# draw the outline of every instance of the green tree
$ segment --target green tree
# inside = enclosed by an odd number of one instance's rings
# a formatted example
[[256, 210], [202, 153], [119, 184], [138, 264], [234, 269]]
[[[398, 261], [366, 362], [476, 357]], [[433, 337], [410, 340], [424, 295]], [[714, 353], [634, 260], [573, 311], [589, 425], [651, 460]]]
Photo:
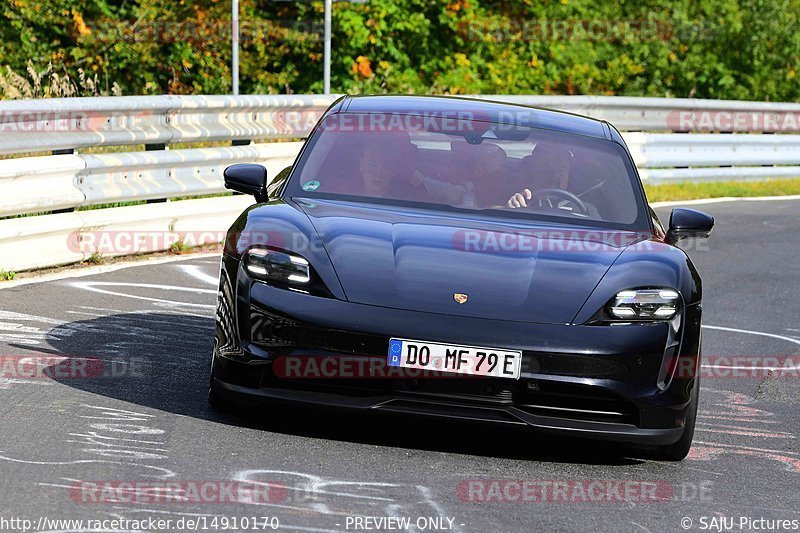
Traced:
[[[793, 101], [800, 97], [797, 73], [800, 68], [800, 0], [564, 0], [545, 2], [534, 0], [370, 0], [364, 3], [334, 2], [333, 14], [332, 90], [357, 93], [439, 93], [600, 94], [722, 98]], [[230, 2], [226, 0], [6, 0], [0, 18], [0, 66], [24, 74], [29, 61], [38, 73], [52, 63], [53, 73], [78, 77], [80, 68], [88, 76], [96, 75], [106, 93], [116, 81], [124, 94], [200, 94], [230, 92]], [[323, 49], [322, 37], [323, 1], [241, 0], [241, 88], [244, 93], [305, 93], [322, 91]]]

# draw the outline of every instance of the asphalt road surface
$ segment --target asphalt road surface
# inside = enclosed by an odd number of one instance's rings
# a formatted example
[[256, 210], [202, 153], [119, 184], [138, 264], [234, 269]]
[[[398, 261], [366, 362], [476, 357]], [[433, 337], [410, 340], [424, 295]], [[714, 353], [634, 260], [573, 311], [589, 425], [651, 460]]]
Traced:
[[[389, 530], [398, 523], [365, 521], [364, 517], [408, 517], [411, 531], [663, 531], [738, 530], [742, 519], [800, 520], [800, 379], [783, 357], [800, 354], [800, 200], [713, 203], [701, 207], [718, 218], [712, 239], [688, 245], [704, 281], [704, 357], [771, 357], [773, 371], [733, 377], [719, 369], [704, 378], [695, 444], [689, 458], [680, 463], [659, 462], [619, 446], [551, 439], [531, 432], [458, 423], [390, 417], [375, 418], [280, 408], [258, 408], [242, 416], [219, 414], [206, 406], [218, 259], [206, 256], [0, 289], [0, 351], [5, 367], [0, 387], [0, 531], [21, 530], [22, 525], [53, 531], [112, 531], [159, 530], [149, 519], [173, 520], [166, 531], [190, 529], [187, 519], [198, 519], [197, 530], [261, 530], [264, 525], [299, 531]], [[227, 502], [221, 495], [192, 493], [196, 487], [235, 481], [237, 490], [258, 487], [245, 502]], [[515, 503], [512, 481], [527, 481], [526, 487], [561, 487], [570, 494], [537, 499], [535, 491]], [[43, 377], [15, 375], [14, 361], [20, 356], [37, 356], [50, 375]], [[70, 364], [86, 366], [89, 378], [75, 380], [69, 370], [54, 372]], [[104, 523], [56, 524], [56, 519], [108, 520]], [[136, 496], [119, 489], [121, 482], [138, 483]], [[636, 493], [641, 486], [656, 487], [657, 499]], [[744, 522], [746, 526], [777, 529], [776, 522]], [[739, 360], [715, 360], [724, 367], [749, 366]], [[85, 489], [88, 480], [107, 491]]]

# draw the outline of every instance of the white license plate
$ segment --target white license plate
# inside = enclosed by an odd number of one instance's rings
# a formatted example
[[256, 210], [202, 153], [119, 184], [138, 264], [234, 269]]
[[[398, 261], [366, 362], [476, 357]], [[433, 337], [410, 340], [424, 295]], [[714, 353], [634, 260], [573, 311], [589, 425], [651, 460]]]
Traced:
[[490, 348], [444, 344], [413, 340], [390, 338], [388, 361], [389, 366], [492, 377], [518, 379], [520, 375], [522, 355], [520, 351]]

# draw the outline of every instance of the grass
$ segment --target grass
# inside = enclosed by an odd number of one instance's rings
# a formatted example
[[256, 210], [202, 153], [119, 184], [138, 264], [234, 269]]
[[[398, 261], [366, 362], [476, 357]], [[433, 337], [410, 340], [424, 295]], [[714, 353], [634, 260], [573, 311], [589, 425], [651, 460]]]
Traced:
[[[770, 179], [758, 181], [734, 181], [684, 182], [653, 185], [644, 184], [649, 202], [672, 201], [726, 197], [748, 197], [800, 195], [800, 178]], [[146, 201], [129, 201], [113, 203], [78, 207], [77, 211], [81, 211], [146, 204]], [[227, 192], [171, 198], [168, 201], [175, 201], [230, 196], [234, 193]], [[0, 219], [32, 217], [49, 214], [49, 212], [4, 216]], [[180, 250], [173, 253], [182, 253]]]
[[192, 252], [194, 250], [194, 246], [190, 245], [186, 243], [182, 240], [178, 240], [171, 245], [169, 249], [170, 254], [179, 255]]
[[4, 270], [0, 270], [0, 280], [7, 281], [13, 280], [16, 276], [16, 273], [13, 271], [9, 271], [2, 269]]
[[[79, 211], [87, 211], [118, 207], [124, 207], [148, 204], [148, 202], [144, 200], [137, 200], [135, 201], [117, 202], [111, 203], [83, 206], [79, 206], [74, 210]], [[170, 198], [164, 200], [171, 202], [186, 200], [233, 196], [233, 192], [223, 192], [217, 193]], [[4, 216], [0, 217], [0, 220], [40, 216], [52, 214], [52, 212], [43, 211], [43, 212], [30, 213]]]
[[672, 201], [727, 197], [748, 197], [773, 196], [800, 195], [800, 177], [790, 179], [772, 179], [760, 181], [734, 181], [686, 182], [652, 185], [645, 184], [645, 188], [649, 202]]
[[98, 265], [98, 264], [102, 264], [104, 262], [104, 258], [101, 253], [95, 251], [92, 255], [85, 260], [86, 263]]
[[[86, 147], [82, 147], [76, 151], [80, 154], [99, 154], [112, 153], [145, 152], [145, 144], [136, 144], [134, 145], [94, 146]], [[176, 143], [167, 145], [170, 150], [203, 148], [226, 147], [231, 147], [231, 141], [195, 141], [197, 142]], [[51, 151], [43, 151], [34, 152], [24, 152], [9, 154], [0, 154], [0, 160], [47, 156], [51, 155]], [[297, 139], [291, 139], [281, 140], [281, 142], [293, 142], [305, 140], [301, 138]], [[260, 143], [271, 142], [268, 140], [257, 140], [253, 142]]]

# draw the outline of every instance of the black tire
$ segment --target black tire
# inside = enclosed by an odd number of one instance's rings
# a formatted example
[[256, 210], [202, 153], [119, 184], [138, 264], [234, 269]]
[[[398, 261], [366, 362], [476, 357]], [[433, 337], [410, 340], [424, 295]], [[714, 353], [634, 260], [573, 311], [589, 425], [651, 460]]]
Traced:
[[230, 397], [230, 394], [219, 385], [214, 378], [215, 373], [214, 369], [216, 364], [216, 358], [212, 355], [212, 362], [210, 370], [210, 375], [208, 395], [207, 397], [208, 405], [214, 410], [222, 412], [230, 411], [234, 407], [234, 403]]
[[208, 405], [214, 410], [222, 412], [230, 412], [235, 406], [235, 404], [226, 391], [212, 380], [208, 392]]
[[661, 446], [656, 449], [657, 458], [661, 460], [678, 462], [684, 459], [688, 454], [692, 445], [699, 402], [699, 391], [700, 385], [698, 376], [695, 385], [692, 404], [689, 410], [682, 435], [678, 441], [670, 445]]

